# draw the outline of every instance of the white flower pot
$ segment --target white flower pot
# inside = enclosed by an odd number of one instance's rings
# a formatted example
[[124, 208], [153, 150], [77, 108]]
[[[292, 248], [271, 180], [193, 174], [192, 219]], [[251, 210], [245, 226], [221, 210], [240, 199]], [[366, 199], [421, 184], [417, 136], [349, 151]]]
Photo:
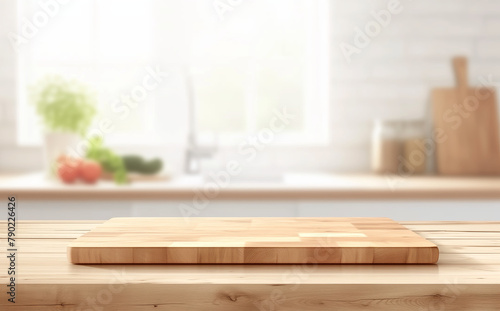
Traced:
[[52, 178], [56, 176], [56, 166], [55, 166], [57, 158], [62, 155], [66, 155], [77, 156], [76, 151], [78, 150], [77, 147], [81, 140], [81, 136], [76, 134], [70, 133], [54, 132], [50, 132], [45, 134], [44, 139], [44, 156], [45, 172], [48, 177]]

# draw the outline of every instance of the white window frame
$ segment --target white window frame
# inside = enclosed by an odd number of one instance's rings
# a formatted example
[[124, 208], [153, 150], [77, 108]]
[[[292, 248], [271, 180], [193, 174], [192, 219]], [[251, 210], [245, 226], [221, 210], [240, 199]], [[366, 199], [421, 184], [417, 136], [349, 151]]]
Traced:
[[[314, 46], [308, 49], [309, 59], [315, 63], [308, 67], [307, 78], [308, 82], [305, 89], [307, 95], [304, 104], [304, 130], [297, 133], [280, 133], [273, 142], [273, 145], [294, 146], [310, 145], [319, 146], [325, 146], [330, 142], [329, 109], [329, 51], [330, 15], [328, 0], [316, 0], [317, 4], [316, 10], [317, 20], [310, 23], [311, 30], [308, 32], [315, 35], [312, 41]], [[23, 75], [23, 69], [27, 65], [25, 51], [20, 51], [18, 61], [18, 101], [26, 104], [17, 104], [18, 116], [17, 128], [18, 144], [24, 146], [40, 146], [41, 142], [33, 139], [21, 139], [30, 136], [25, 133], [24, 123], [32, 121], [21, 120], [22, 116], [28, 115], [27, 95], [24, 89], [26, 84]], [[240, 139], [244, 139], [249, 134], [233, 133], [221, 133], [216, 135], [216, 143], [222, 146], [234, 146], [234, 142]], [[110, 142], [110, 146], [121, 146], [132, 147], [146, 145], [157, 146], [167, 143], [156, 137], [145, 142], [128, 144], [123, 141]], [[22, 1], [18, 1], [18, 19], [22, 18]], [[207, 133], [196, 133], [202, 138]]]

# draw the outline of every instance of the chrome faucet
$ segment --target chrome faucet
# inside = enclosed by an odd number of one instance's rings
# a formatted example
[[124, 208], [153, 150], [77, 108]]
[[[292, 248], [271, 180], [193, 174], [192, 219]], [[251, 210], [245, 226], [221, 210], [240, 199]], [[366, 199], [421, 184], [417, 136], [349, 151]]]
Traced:
[[188, 98], [188, 120], [189, 124], [188, 145], [185, 156], [185, 174], [199, 174], [201, 171], [201, 158], [210, 158], [217, 150], [216, 144], [209, 146], [198, 146], [196, 119], [196, 107], [193, 80], [188, 69], [185, 70], [186, 78], [186, 86]]
[[216, 146], [209, 146], [205, 147], [199, 146], [195, 143], [190, 142], [190, 143], [186, 151], [185, 174], [199, 174], [201, 171], [201, 158], [208, 158], [212, 157], [215, 152], [216, 152], [217, 148]]

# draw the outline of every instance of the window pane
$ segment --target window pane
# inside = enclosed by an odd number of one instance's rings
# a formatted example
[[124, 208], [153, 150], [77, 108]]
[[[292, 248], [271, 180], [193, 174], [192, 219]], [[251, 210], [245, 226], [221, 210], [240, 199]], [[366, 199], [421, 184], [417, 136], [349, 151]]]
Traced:
[[247, 128], [246, 115], [246, 92], [245, 88], [248, 83], [248, 69], [240, 63], [235, 64], [220, 64], [194, 75], [193, 78], [197, 111], [196, 115], [199, 126], [199, 130], [210, 132], [245, 132]]
[[[92, 57], [92, 52], [93, 42], [92, 37], [93, 21], [92, 17], [93, 1], [83, 1], [72, 1], [65, 5], [60, 7], [61, 12], [54, 17], [50, 19], [45, 27], [38, 30], [37, 35], [29, 42], [27, 47], [33, 53], [29, 53], [34, 63], [42, 62], [71, 62], [76, 61], [81, 62], [90, 61]], [[24, 10], [21, 11], [21, 15], [27, 18], [32, 18], [34, 12], [42, 10], [38, 5], [39, 1], [26, 3], [22, 1]]]
[[[211, 1], [197, 0], [188, 1], [170, 0], [74, 0], [61, 7], [61, 12], [29, 44], [22, 55], [20, 70], [20, 112], [22, 141], [36, 142], [39, 130], [35, 125], [34, 109], [27, 102], [28, 87], [47, 74], [58, 74], [77, 79], [94, 86], [99, 95], [99, 118], [108, 117], [114, 121], [114, 132], [108, 136], [109, 141], [123, 141], [133, 144], [142, 143], [153, 137], [161, 137], [161, 142], [185, 142], [187, 135], [188, 106], [185, 97], [187, 91], [186, 72], [190, 72], [195, 103], [196, 128], [203, 133], [217, 134], [224, 144], [223, 135], [234, 138], [243, 137], [268, 125], [277, 108], [294, 114], [294, 118], [285, 131], [303, 139], [304, 135], [326, 127], [324, 103], [324, 77], [319, 76], [319, 66], [324, 66], [327, 53], [320, 51], [328, 46], [321, 41], [318, 3], [323, 0], [276, 0], [228, 1], [234, 7], [226, 12], [221, 20]], [[146, 67], [158, 67], [172, 76], [156, 89], [148, 92], [139, 102], [127, 99], [136, 88], [142, 84], [146, 75]], [[21, 16], [31, 17], [39, 9], [37, 0], [21, 0]], [[127, 140], [132, 134], [137, 140]]]
[[[99, 113], [91, 130], [97, 128], [100, 121], [104, 119], [111, 119], [114, 130], [105, 138], [112, 143], [120, 140], [134, 143], [143, 142], [154, 136], [154, 125], [153, 121], [156, 109], [156, 99], [153, 91], [148, 91], [137, 100], [132, 93], [142, 86], [145, 76], [149, 74], [145, 68], [149, 67], [154, 68], [153, 53], [153, 1], [134, 0], [128, 1], [104, 0], [74, 0], [60, 8], [61, 12], [34, 38], [23, 52], [20, 69], [22, 77], [20, 103], [22, 130], [21, 142], [31, 144], [41, 141], [40, 132], [41, 126], [33, 108], [29, 103], [29, 88], [48, 75], [60, 75], [69, 79], [77, 79], [92, 87], [98, 95]], [[21, 16], [31, 16], [39, 9], [38, 2], [30, 1], [20, 3]]]
[[[308, 59], [309, 27], [317, 13], [311, 7], [316, 7], [315, 1], [293, 1], [275, 0], [271, 1], [255, 0], [241, 5], [226, 13], [227, 18], [215, 24], [207, 19], [201, 19], [197, 21], [191, 52], [192, 57], [191, 64], [194, 70], [204, 71], [204, 76], [195, 76], [196, 94], [196, 104], [198, 108], [198, 128], [202, 130], [244, 134], [256, 131], [268, 125], [277, 108], [286, 107], [287, 111], [295, 115], [293, 122], [287, 126], [286, 131], [302, 131], [305, 125], [306, 81], [310, 72], [306, 68], [315, 64]], [[210, 70], [202, 69], [209, 66]]]
[[256, 124], [258, 129], [267, 127], [276, 110], [284, 109], [295, 116], [291, 123], [287, 125], [286, 130], [291, 131], [302, 130], [304, 123], [302, 117], [304, 114], [304, 72], [302, 64], [296, 62], [284, 61], [263, 62], [259, 67], [257, 77], [256, 100], [255, 104], [256, 108]]
[[95, 26], [98, 30], [97, 43], [98, 49], [97, 56], [100, 62], [114, 63], [142, 62], [151, 60], [154, 38], [153, 15], [152, 0], [97, 0], [97, 11], [98, 20]]

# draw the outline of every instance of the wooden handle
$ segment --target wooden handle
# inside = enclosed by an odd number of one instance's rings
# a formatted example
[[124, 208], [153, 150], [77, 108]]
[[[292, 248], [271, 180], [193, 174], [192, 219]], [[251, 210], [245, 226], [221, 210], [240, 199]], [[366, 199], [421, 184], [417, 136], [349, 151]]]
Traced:
[[458, 89], [465, 90], [468, 88], [468, 84], [467, 65], [467, 58], [465, 57], [456, 57], [452, 60], [455, 76], [456, 82]]

